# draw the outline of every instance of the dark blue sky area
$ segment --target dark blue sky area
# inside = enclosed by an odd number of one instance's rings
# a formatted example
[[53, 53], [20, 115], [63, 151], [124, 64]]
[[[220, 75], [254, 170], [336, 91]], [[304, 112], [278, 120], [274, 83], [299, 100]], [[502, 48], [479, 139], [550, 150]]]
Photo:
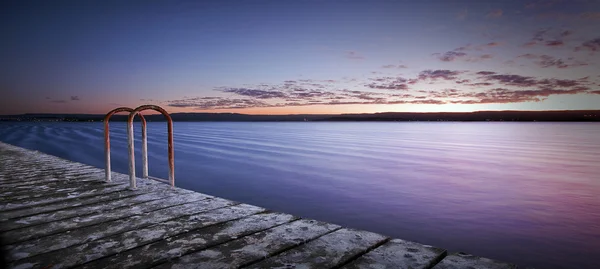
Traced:
[[172, 111], [229, 111], [255, 113], [323, 113], [394, 111], [465, 111], [495, 109], [580, 109], [599, 108], [598, 75], [599, 49], [600, 1], [342, 1], [250, 1], [20, 1], [3, 3], [1, 9], [0, 86], [5, 95], [0, 113], [45, 112], [75, 112], [100, 113], [117, 105], [134, 106], [149, 102], [161, 105]]

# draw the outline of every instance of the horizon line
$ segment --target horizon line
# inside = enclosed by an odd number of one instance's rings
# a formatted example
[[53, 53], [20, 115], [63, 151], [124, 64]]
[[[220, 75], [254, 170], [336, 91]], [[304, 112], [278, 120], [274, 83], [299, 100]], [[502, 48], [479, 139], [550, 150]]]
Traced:
[[[563, 109], [561, 110], [479, 110], [467, 112], [451, 112], [447, 111], [427, 112], [415, 112], [417, 111], [409, 112], [389, 111], [383, 112], [345, 113], [323, 114], [309, 114], [305, 113], [293, 114], [249, 114], [234, 112], [173, 112], [168, 114], [232, 114], [254, 116], [282, 116], [305, 115], [350, 115], [373, 114], [398, 113], [411, 114], [465, 114], [470, 113], [493, 112], [561, 112], [594, 111], [600, 111], [600, 109]], [[1, 116], [18, 116], [35, 114], [36, 115], [104, 115], [107, 113], [94, 114], [96, 113], [47, 113], [25, 112], [27, 113], [13, 114], [2, 114]], [[149, 113], [145, 115], [158, 115], [161, 113]], [[117, 117], [119, 114], [115, 114]], [[120, 115], [126, 115], [125, 113]]]

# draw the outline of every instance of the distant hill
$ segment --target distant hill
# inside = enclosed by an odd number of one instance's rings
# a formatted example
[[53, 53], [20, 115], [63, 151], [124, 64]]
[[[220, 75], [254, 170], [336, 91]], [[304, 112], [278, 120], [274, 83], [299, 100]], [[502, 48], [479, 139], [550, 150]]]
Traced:
[[566, 111], [484, 111], [457, 113], [442, 112], [430, 113], [415, 113], [393, 112], [366, 114], [344, 114], [321, 119], [325, 121], [600, 121], [600, 110], [568, 110]]
[[[217, 121], [224, 122], [275, 121], [581, 121], [600, 121], [600, 110], [568, 110], [564, 111], [483, 111], [458, 113], [442, 112], [428, 113], [396, 112], [354, 114], [323, 114], [317, 115], [313, 114], [281, 115], [254, 115], [234, 113], [174, 113], [170, 114], [174, 121]], [[0, 116], [0, 121], [102, 121], [105, 115], [89, 114], [35, 114], [10, 115]], [[143, 116], [149, 121], [164, 121], [164, 116], [157, 114]], [[127, 121], [126, 113], [112, 116], [111, 121]]]

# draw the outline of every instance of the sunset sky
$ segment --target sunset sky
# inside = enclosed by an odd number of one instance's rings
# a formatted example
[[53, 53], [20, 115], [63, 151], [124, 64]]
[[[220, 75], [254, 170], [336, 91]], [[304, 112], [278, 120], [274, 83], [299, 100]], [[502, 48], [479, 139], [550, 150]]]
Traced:
[[397, 0], [375, 1], [334, 0], [264, 1], [260, 0], [232, 1], [207, 1], [11, 1], [0, 4], [0, 114], [37, 113], [104, 113], [118, 106], [134, 107], [144, 104], [157, 104], [172, 112], [232, 112], [262, 114], [316, 113], [364, 113], [394, 111], [557, 110], [570, 109], [600, 109], [600, 0], [466, 1], [413, 1]]

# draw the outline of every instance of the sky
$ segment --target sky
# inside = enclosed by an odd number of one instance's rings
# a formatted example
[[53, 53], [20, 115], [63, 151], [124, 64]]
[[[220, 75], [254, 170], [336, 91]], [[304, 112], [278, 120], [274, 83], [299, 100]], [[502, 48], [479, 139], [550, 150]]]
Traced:
[[259, 114], [324, 114], [389, 112], [462, 112], [486, 110], [545, 110], [600, 109], [600, 0], [502, 0], [422, 1], [388, 0], [378, 1], [326, 0], [162, 1], [109, 1], [3, 1], [0, 8], [0, 114], [41, 113], [84, 113], [103, 114], [116, 107], [156, 104], [171, 112], [229, 112]]

